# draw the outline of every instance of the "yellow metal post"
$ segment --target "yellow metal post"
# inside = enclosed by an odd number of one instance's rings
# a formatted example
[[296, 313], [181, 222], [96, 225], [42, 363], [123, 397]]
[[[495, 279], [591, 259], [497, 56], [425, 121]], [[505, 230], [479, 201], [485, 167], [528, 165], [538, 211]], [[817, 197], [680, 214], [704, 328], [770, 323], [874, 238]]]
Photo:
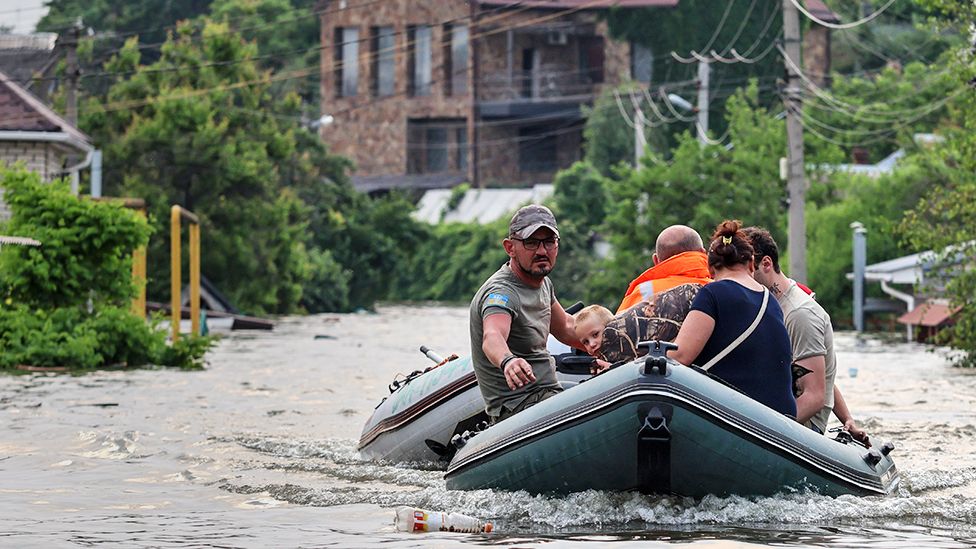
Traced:
[[175, 342], [179, 339], [179, 333], [181, 314], [181, 227], [181, 217], [180, 213], [182, 208], [178, 205], [173, 205], [171, 209], [171, 287], [172, 341]]
[[181, 277], [182, 258], [181, 253], [181, 218], [185, 218], [189, 222], [190, 285], [191, 334], [200, 335], [200, 235], [199, 220], [196, 215], [178, 205], [174, 205], [171, 209], [171, 299], [172, 321], [172, 338], [174, 342], [178, 340], [181, 315], [181, 292], [182, 288]]
[[[146, 246], [141, 246], [133, 251], [132, 276], [137, 291], [136, 295], [133, 299], [132, 306], [133, 313], [143, 318], [146, 313], [146, 291], [147, 269], [147, 251]], [[137, 215], [145, 219], [146, 215], [145, 208], [137, 209]]]
[[191, 330], [194, 335], [200, 335], [200, 228], [198, 223], [193, 223], [189, 226], [190, 250], [190, 296], [191, 318]]

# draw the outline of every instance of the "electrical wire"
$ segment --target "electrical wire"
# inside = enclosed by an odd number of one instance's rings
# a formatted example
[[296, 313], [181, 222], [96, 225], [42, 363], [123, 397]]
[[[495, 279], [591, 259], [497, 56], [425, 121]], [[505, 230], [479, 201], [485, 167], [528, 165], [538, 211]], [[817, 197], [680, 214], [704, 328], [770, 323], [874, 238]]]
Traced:
[[896, 1], [890, 0], [883, 6], [871, 14], [855, 22], [843, 24], [837, 24], [828, 22], [820, 19], [805, 9], [803, 5], [797, 0], [789, 0], [793, 5], [810, 20], [820, 25], [833, 29], [841, 30], [854, 28], [869, 22], [880, 15]]

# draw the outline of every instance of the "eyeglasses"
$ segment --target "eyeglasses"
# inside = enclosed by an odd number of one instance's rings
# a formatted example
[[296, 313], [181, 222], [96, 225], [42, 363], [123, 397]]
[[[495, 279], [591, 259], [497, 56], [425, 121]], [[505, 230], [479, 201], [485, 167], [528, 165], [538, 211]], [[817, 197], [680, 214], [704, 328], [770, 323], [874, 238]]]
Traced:
[[559, 247], [559, 238], [551, 238], [543, 240], [531, 238], [524, 239], [514, 238], [511, 239], [521, 242], [526, 249], [530, 251], [537, 251], [541, 243], [548, 252]]

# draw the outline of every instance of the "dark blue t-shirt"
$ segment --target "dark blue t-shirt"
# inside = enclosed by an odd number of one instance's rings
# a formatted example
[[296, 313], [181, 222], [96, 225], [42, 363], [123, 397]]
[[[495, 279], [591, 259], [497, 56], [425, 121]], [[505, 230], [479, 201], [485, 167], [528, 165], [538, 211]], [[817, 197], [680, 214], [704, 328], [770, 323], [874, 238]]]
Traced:
[[[796, 415], [796, 403], [792, 393], [791, 363], [792, 359], [791, 343], [784, 324], [782, 311], [776, 299], [770, 295], [762, 320], [750, 336], [708, 371], [726, 381], [754, 399], [783, 414]], [[762, 304], [763, 292], [751, 290], [732, 280], [722, 280], [705, 285], [692, 302], [691, 309], [701, 311], [715, 320], [715, 328], [699, 355], [692, 363], [703, 366], [743, 333], [754, 321]]]

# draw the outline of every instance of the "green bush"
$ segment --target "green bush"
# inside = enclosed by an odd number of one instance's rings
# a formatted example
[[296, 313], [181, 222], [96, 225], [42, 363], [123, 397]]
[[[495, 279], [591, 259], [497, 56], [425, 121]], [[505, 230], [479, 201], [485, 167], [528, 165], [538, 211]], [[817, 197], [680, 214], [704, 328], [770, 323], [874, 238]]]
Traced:
[[71, 194], [65, 182], [42, 184], [38, 175], [19, 168], [0, 171], [0, 184], [5, 190], [4, 197], [11, 209], [12, 216], [5, 229], [12, 234], [33, 238], [42, 242], [40, 247], [5, 246], [0, 253], [0, 281], [3, 298], [0, 309], [0, 369], [22, 365], [91, 368], [119, 365], [135, 366], [149, 364], [189, 367], [197, 366], [212, 342], [210, 338], [186, 338], [172, 347], [166, 345], [166, 334], [130, 311], [130, 303], [135, 291], [131, 273], [132, 250], [147, 242], [150, 230], [145, 220], [117, 204], [81, 199]]

